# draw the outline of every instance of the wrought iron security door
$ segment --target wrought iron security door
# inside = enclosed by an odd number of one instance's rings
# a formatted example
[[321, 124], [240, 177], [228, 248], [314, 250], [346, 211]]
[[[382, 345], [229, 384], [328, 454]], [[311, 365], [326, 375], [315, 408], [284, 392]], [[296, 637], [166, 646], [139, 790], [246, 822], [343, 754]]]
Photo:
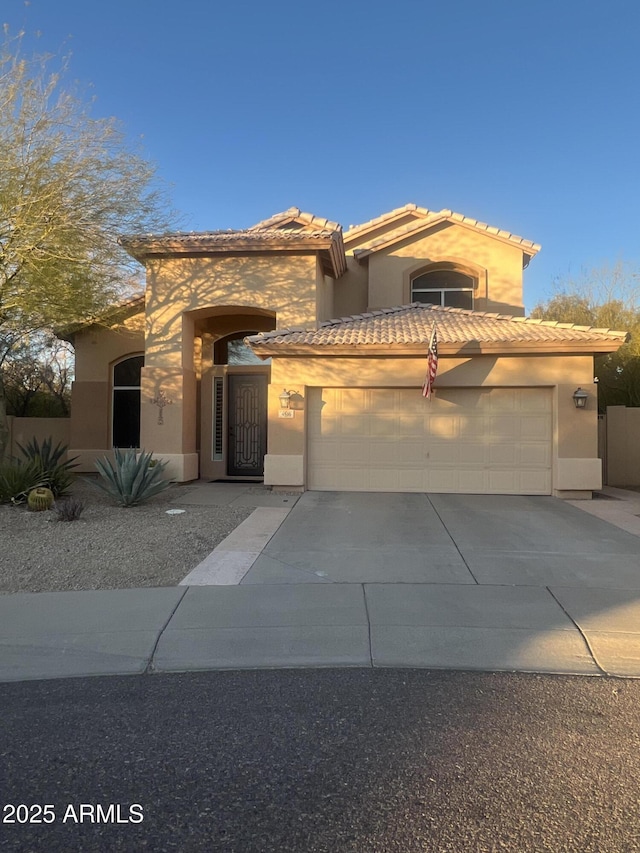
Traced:
[[266, 451], [267, 417], [267, 376], [263, 374], [230, 374], [228, 378], [229, 385], [228, 428], [228, 452], [227, 475], [232, 476], [262, 476], [264, 472], [264, 458]]

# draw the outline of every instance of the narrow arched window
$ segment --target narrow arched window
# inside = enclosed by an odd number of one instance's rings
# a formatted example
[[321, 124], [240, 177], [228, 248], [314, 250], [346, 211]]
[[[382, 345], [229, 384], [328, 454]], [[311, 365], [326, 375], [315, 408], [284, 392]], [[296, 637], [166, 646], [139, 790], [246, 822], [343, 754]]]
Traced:
[[144, 365], [144, 356], [138, 355], [129, 357], [118, 362], [113, 366], [112, 389], [112, 446], [121, 448], [140, 447], [141, 370]]
[[419, 274], [411, 279], [411, 302], [428, 303], [445, 307], [459, 308], [472, 310], [476, 281], [474, 277], [461, 271], [443, 265]]

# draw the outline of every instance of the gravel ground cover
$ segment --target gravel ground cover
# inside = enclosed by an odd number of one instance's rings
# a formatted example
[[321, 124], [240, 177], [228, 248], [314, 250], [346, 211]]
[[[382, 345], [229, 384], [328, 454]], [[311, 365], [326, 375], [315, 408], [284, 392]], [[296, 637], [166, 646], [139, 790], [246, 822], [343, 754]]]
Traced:
[[[74, 483], [72, 494], [86, 504], [80, 519], [72, 522], [58, 522], [53, 512], [30, 512], [23, 506], [0, 505], [0, 593], [175, 586], [254, 510], [250, 507], [204, 506], [181, 505], [180, 500], [190, 490], [189, 486], [175, 485], [140, 506], [125, 508], [120, 507], [81, 476]], [[166, 514], [172, 507], [186, 510], [180, 514]]]

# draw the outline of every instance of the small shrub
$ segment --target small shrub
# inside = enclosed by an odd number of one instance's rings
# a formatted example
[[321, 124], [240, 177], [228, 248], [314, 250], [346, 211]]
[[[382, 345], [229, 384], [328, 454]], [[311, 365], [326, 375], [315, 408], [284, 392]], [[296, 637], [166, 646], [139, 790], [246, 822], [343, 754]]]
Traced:
[[139, 454], [133, 449], [123, 451], [116, 448], [114, 452], [114, 464], [106, 456], [101, 460], [96, 460], [95, 464], [101, 478], [93, 484], [109, 495], [123, 507], [130, 507], [141, 503], [169, 487], [171, 482], [161, 479], [167, 463], [152, 459], [152, 454], [143, 452]]
[[47, 438], [41, 444], [34, 438], [24, 447], [18, 443], [18, 447], [27, 460], [37, 462], [41, 469], [42, 479], [51, 490], [56, 498], [67, 495], [73, 481], [71, 470], [76, 467], [75, 461], [76, 457], [62, 461], [67, 452], [67, 446], [59, 442], [54, 449], [51, 438]]
[[86, 505], [80, 499], [73, 497], [69, 497], [54, 504], [54, 509], [57, 521], [66, 522], [71, 522], [79, 519]]
[[47, 485], [43, 478], [40, 465], [33, 460], [25, 462], [15, 460], [8, 462], [0, 463], [0, 503], [13, 503], [18, 504], [24, 502], [31, 491], [36, 488]]
[[52, 508], [54, 501], [54, 496], [52, 491], [46, 487], [38, 487], [29, 492], [27, 500], [27, 503], [30, 510], [36, 512], [45, 511]]

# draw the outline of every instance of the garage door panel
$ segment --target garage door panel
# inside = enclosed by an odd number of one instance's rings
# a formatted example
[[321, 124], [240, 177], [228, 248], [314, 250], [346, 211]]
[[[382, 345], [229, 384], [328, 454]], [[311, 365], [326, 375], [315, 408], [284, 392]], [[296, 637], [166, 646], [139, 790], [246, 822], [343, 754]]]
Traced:
[[424, 492], [428, 490], [425, 485], [426, 479], [426, 473], [424, 469], [418, 468], [412, 469], [399, 470], [398, 479], [399, 491], [408, 492]]
[[422, 398], [419, 389], [310, 389], [308, 400], [308, 487], [314, 489], [381, 491], [421, 491], [467, 493], [548, 494], [551, 490], [551, 394], [549, 389], [440, 389], [431, 402]]
[[459, 471], [458, 482], [458, 487], [457, 491], [460, 493], [483, 493], [487, 491], [487, 474], [486, 469], [463, 469]]
[[385, 412], [380, 413], [376, 413], [373, 417], [369, 417], [370, 435], [377, 437], [387, 437], [396, 440], [399, 433], [400, 424], [398, 414]]
[[322, 417], [318, 412], [317, 425], [317, 431], [315, 434], [318, 438], [338, 435], [339, 429], [339, 421], [338, 417], [329, 413], [322, 413]]
[[519, 389], [519, 411], [536, 414], [543, 412], [551, 413], [551, 397], [549, 389], [539, 388], [529, 388], [527, 389]]
[[520, 493], [525, 494], [550, 494], [550, 479], [546, 472], [538, 471], [525, 470], [520, 472]]
[[[454, 415], [438, 416], [432, 414], [428, 419], [428, 432], [433, 436], [439, 438], [454, 439], [458, 434], [458, 429], [459, 417]], [[425, 401], [426, 406], [430, 404]]]
[[547, 416], [535, 414], [537, 415], [529, 415], [521, 420], [520, 438], [524, 440], [530, 439], [544, 441], [548, 438], [549, 432], [549, 413]]
[[485, 424], [485, 433], [488, 434], [493, 442], [504, 441], [511, 441], [519, 439], [520, 425], [520, 420], [516, 414], [509, 414], [511, 415], [491, 416]]
[[439, 468], [429, 470], [427, 479], [428, 485], [428, 491], [437, 492], [457, 492], [457, 472], [453, 469]]
[[361, 414], [355, 414], [335, 420], [335, 429], [337, 434], [343, 437], [358, 437], [369, 434], [369, 419]]
[[473, 465], [481, 465], [486, 466], [490, 461], [490, 448], [483, 443], [473, 442], [467, 442], [460, 445], [458, 451], [458, 462], [460, 466]]
[[484, 434], [484, 418], [480, 416], [474, 416], [463, 414], [458, 414], [458, 435], [460, 439], [473, 438]]
[[458, 459], [459, 449], [453, 442], [444, 442], [440, 441], [424, 445], [427, 452], [422, 455], [429, 467], [433, 467], [445, 465], [455, 465]]
[[413, 414], [408, 414], [404, 413], [399, 416], [398, 423], [400, 435], [410, 437], [422, 438], [425, 432], [425, 416], [419, 413]]
[[540, 443], [522, 443], [520, 446], [520, 457], [519, 461], [522, 466], [529, 466], [546, 468], [550, 468], [551, 464], [551, 450], [550, 446], [544, 446]]
[[520, 489], [519, 472], [511, 468], [502, 470], [495, 468], [488, 470], [487, 475], [488, 475], [487, 492], [491, 493], [508, 494], [518, 493]]
[[505, 466], [517, 466], [519, 459], [518, 448], [512, 444], [503, 443], [493, 443], [487, 446], [487, 467]]

